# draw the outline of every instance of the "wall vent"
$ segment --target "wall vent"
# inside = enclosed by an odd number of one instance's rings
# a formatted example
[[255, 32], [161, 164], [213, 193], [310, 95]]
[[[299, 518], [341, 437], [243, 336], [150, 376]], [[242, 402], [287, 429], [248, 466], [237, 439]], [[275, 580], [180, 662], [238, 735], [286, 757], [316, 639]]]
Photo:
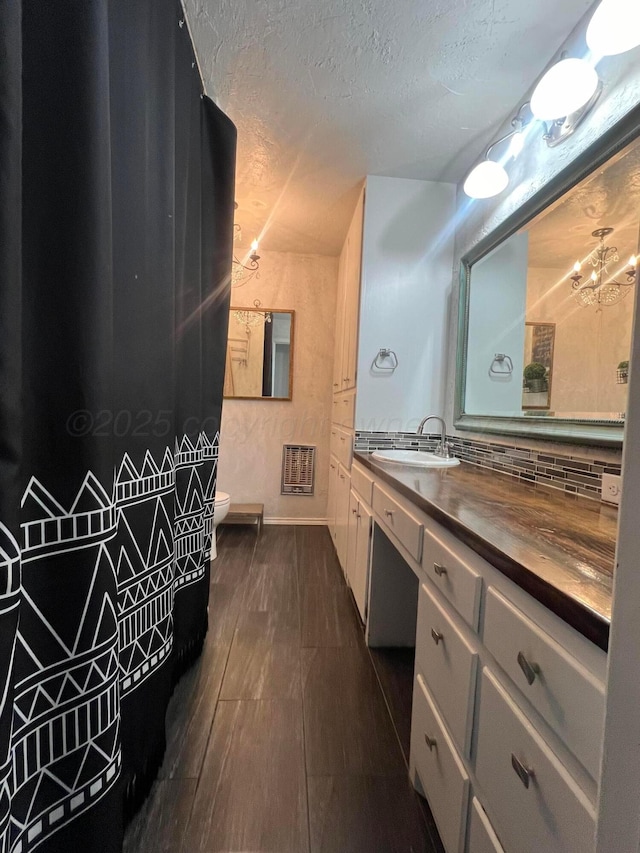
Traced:
[[315, 456], [315, 446], [284, 445], [283, 452], [281, 494], [298, 495], [306, 495], [310, 496], [314, 494]]

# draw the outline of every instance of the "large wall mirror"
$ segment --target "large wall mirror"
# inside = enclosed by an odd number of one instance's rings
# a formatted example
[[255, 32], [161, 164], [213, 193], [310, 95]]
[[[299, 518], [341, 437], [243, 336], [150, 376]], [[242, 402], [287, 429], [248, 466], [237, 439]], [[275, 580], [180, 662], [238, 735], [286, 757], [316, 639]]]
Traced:
[[224, 387], [225, 398], [287, 400], [292, 399], [294, 320], [294, 311], [268, 310], [261, 307], [258, 299], [251, 308], [230, 308]]
[[462, 335], [464, 340], [458, 374], [458, 409], [456, 427], [609, 444], [621, 442], [627, 401], [627, 385], [640, 232], [640, 139], [634, 140], [482, 256], [464, 260]]

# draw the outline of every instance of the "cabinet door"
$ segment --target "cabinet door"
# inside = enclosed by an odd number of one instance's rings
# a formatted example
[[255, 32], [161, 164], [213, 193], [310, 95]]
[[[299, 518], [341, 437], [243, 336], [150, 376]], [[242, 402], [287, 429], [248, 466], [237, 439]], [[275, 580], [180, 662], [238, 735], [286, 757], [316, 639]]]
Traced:
[[366, 623], [368, 590], [370, 562], [373, 515], [361, 501], [357, 517], [357, 538], [353, 577], [350, 581], [354, 597], [362, 620]]
[[338, 393], [342, 390], [343, 366], [344, 338], [345, 322], [345, 307], [346, 291], [345, 287], [346, 279], [346, 265], [347, 250], [346, 242], [339, 259], [338, 278], [338, 288], [336, 306], [336, 328], [334, 358], [333, 385], [333, 392]]
[[356, 558], [356, 547], [358, 543], [358, 515], [360, 514], [359, 507], [360, 502], [355, 492], [351, 489], [349, 497], [349, 517], [347, 523], [347, 563], [345, 572], [349, 586], [353, 587], [353, 579], [355, 570]]
[[345, 280], [345, 331], [343, 339], [344, 352], [343, 357], [343, 378], [342, 390], [356, 387], [358, 331], [362, 248], [364, 197], [362, 193], [355, 211], [348, 237], [348, 253]]
[[337, 498], [336, 503], [336, 549], [339, 561], [344, 571], [346, 567], [348, 536], [348, 523], [350, 488], [350, 478], [348, 472], [339, 464], [338, 469], [337, 489], [336, 494]]
[[330, 534], [335, 546], [336, 536], [336, 506], [337, 494], [338, 462], [334, 457], [331, 457], [330, 462], [328, 490], [327, 515], [327, 520]]

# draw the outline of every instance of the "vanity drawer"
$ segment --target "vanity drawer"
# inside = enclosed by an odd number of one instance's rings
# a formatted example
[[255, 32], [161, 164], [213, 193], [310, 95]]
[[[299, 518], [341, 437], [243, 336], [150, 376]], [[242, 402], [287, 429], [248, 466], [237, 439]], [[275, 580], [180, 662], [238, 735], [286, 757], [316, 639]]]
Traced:
[[372, 506], [375, 513], [379, 516], [386, 528], [394, 534], [397, 539], [418, 563], [420, 560], [422, 551], [423, 525], [397, 502], [390, 494], [376, 483], [374, 482]]
[[419, 591], [418, 616], [416, 638], [416, 672], [423, 676], [459, 749], [465, 756], [469, 755], [470, 747], [478, 656], [441, 606], [436, 601], [424, 583]]
[[476, 776], [486, 802], [494, 816], [505, 850], [520, 853], [585, 853], [594, 849], [595, 815], [589, 800], [540, 735], [486, 667], [482, 675], [476, 763]]
[[500, 665], [517, 685], [548, 724], [574, 754], [594, 779], [598, 779], [604, 717], [605, 689], [603, 684], [559, 644], [495, 589], [489, 588], [486, 601], [484, 621], [484, 643]]
[[373, 478], [368, 475], [365, 470], [354, 464], [351, 474], [351, 484], [354, 489], [370, 507], [372, 505], [373, 485]]
[[447, 734], [422, 677], [418, 675], [414, 682], [411, 746], [411, 764], [416, 770], [425, 793], [445, 849], [449, 853], [461, 853], [464, 847], [469, 789], [469, 779], [464, 766]]
[[505, 853], [498, 839], [480, 802], [474, 796], [470, 809], [469, 837], [467, 849], [469, 853]]
[[341, 464], [348, 470], [350, 469], [352, 460], [353, 437], [351, 433], [337, 426], [332, 426], [330, 438], [330, 447], [331, 451], [338, 459]]
[[463, 558], [442, 542], [429, 530], [425, 530], [422, 564], [424, 570], [437, 587], [474, 631], [478, 630], [481, 595], [483, 580], [482, 575], [468, 564]]

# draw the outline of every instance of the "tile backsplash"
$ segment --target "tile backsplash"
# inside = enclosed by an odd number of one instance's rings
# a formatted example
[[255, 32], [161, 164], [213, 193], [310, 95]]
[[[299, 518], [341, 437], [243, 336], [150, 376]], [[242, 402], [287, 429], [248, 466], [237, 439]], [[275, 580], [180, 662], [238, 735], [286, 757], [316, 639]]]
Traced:
[[[569, 455], [561, 455], [555, 450], [551, 452], [508, 444], [450, 436], [448, 440], [453, 454], [464, 461], [503, 473], [531, 483], [538, 483], [571, 493], [600, 500], [603, 473], [621, 474], [620, 464], [602, 460], [585, 458], [576, 453]], [[356, 451], [369, 452], [379, 449], [409, 449], [434, 450], [439, 438], [439, 434], [418, 435], [414, 433], [356, 432], [355, 447]]]

